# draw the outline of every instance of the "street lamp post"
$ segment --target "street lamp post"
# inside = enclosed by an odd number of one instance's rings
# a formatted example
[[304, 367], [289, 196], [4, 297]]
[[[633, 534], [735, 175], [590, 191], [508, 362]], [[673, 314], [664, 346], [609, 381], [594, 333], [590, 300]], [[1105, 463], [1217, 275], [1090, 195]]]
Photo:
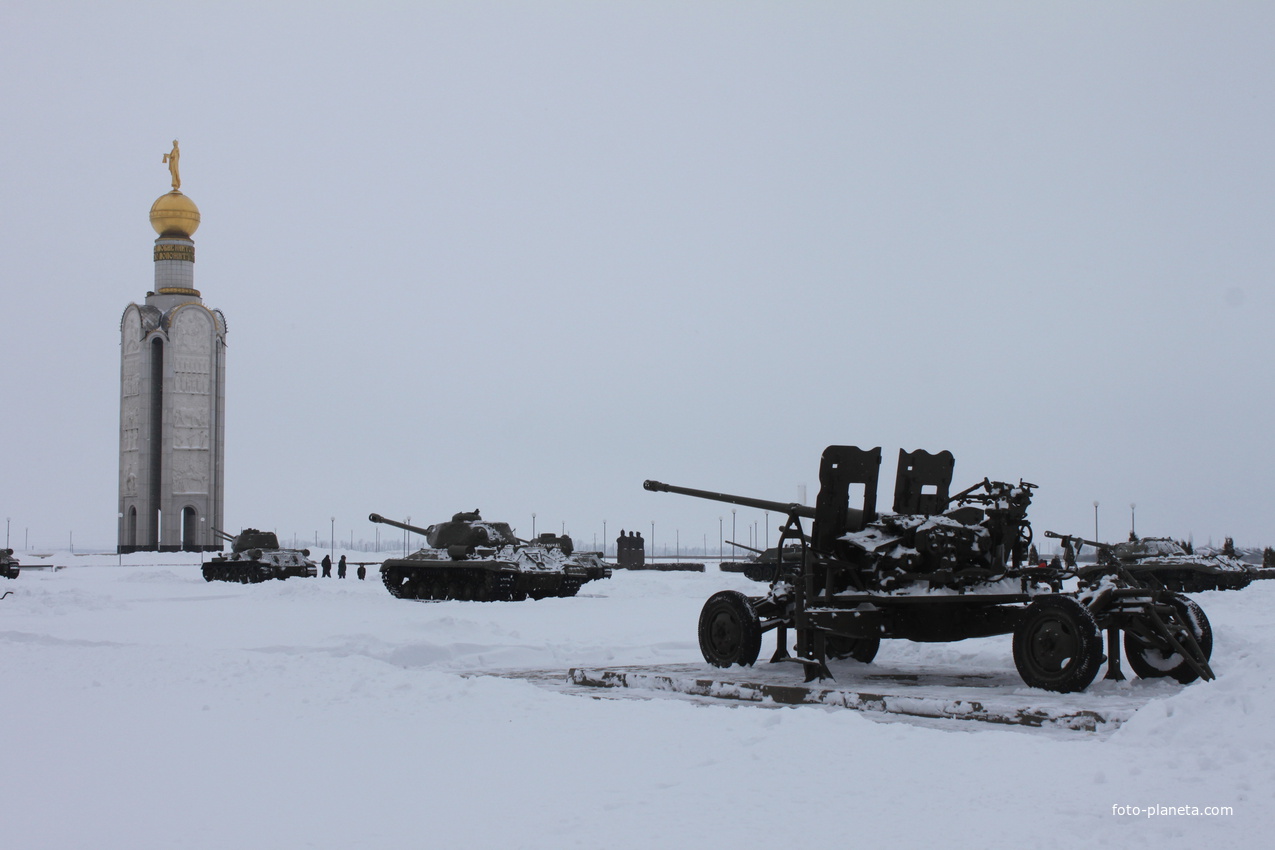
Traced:
[[723, 539], [724, 541], [723, 528], [723, 517], [719, 515], [719, 561], [724, 559], [724, 546]]
[[764, 548], [769, 549], [769, 511], [764, 511], [765, 519], [765, 537], [766, 543]]
[[1093, 501], [1094, 513], [1094, 526], [1095, 524], [1094, 538], [1095, 542], [1098, 542], [1098, 511], [1099, 503], [1098, 499]]
[[1136, 538], [1136, 503], [1130, 502], [1131, 516], [1131, 536]]
[[536, 515], [535, 511], [531, 514], [533, 522], [533, 528], [532, 539], [534, 540], [536, 536]]

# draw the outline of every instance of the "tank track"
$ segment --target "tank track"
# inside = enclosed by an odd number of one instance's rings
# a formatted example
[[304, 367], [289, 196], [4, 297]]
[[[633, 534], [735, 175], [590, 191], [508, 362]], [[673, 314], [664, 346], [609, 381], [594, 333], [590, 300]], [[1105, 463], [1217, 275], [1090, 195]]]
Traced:
[[284, 580], [291, 577], [314, 577], [314, 571], [295, 566], [286, 566], [246, 560], [235, 561], [214, 559], [203, 564], [202, 571], [205, 581], [224, 581], [248, 584], [259, 583], [275, 579]]

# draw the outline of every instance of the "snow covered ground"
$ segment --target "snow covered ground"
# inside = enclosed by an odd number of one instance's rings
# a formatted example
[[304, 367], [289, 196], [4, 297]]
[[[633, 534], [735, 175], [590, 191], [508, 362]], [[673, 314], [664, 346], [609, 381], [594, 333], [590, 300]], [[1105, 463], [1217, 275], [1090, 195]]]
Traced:
[[[0, 844], [7, 848], [374, 848], [987, 847], [1267, 847], [1275, 830], [1275, 582], [1259, 582], [1241, 592], [1197, 594], [1215, 629], [1214, 682], [1181, 687], [1161, 682], [1097, 683], [1149, 700], [1122, 728], [1108, 734], [1010, 728], [961, 721], [889, 722], [845, 709], [703, 705], [684, 699], [592, 699], [475, 671], [701, 663], [694, 628], [702, 602], [716, 589], [757, 587], [733, 573], [623, 573], [586, 585], [578, 598], [506, 603], [417, 603], [391, 598], [373, 567], [367, 580], [297, 579], [251, 586], [204, 582], [192, 555], [73, 556], [64, 552], [43, 560], [18, 553], [25, 567], [0, 605], [0, 765]], [[1009, 637], [935, 645], [886, 642], [877, 660], [884, 665], [924, 662], [939, 671], [1013, 673]], [[1230, 807], [1231, 814], [1210, 816], [1145, 812], [1148, 807]], [[64, 571], [26, 569], [41, 563], [65, 564]]]

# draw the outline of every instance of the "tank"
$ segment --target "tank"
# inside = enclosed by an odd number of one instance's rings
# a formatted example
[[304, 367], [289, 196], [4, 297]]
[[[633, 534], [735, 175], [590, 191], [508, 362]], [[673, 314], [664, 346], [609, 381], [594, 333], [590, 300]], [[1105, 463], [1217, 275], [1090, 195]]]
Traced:
[[20, 570], [19, 562], [13, 556], [13, 550], [9, 548], [0, 549], [0, 574], [9, 579], [15, 579], [18, 577]]
[[517, 538], [507, 523], [484, 521], [477, 510], [455, 514], [450, 521], [435, 524], [423, 529], [370, 513], [369, 521], [403, 529], [425, 536], [427, 546], [404, 558], [387, 559], [381, 566], [382, 581], [389, 592], [397, 598], [428, 600], [505, 601], [574, 596], [586, 582], [610, 577], [611, 572], [596, 553], [576, 553], [570, 536], [543, 534], [531, 542]]
[[1252, 574], [1247, 565], [1237, 558], [1222, 554], [1192, 554], [1180, 544], [1168, 538], [1136, 538], [1126, 542], [1118, 543], [1098, 549], [1100, 561], [1106, 556], [1109, 563], [1118, 564], [1128, 570], [1136, 577], [1153, 577], [1171, 591], [1193, 593], [1211, 590], [1237, 590], [1246, 587], [1252, 581]]
[[233, 544], [230, 554], [219, 554], [203, 564], [202, 571], [206, 581], [228, 581], [244, 583], [258, 583], [273, 579], [284, 580], [291, 577], [315, 577], [318, 573], [317, 565], [309, 557], [309, 549], [288, 549], [280, 547], [275, 533], [246, 528], [236, 537], [214, 529], [214, 533]]
[[726, 541], [729, 545], [752, 552], [754, 556], [747, 561], [722, 561], [719, 566], [719, 571], [741, 573], [751, 580], [759, 582], [770, 583], [778, 579], [781, 574], [781, 558], [786, 573], [793, 573], [800, 564], [802, 555], [800, 546], [792, 544], [784, 546], [781, 553], [780, 547], [773, 547], [763, 550], [730, 541]]

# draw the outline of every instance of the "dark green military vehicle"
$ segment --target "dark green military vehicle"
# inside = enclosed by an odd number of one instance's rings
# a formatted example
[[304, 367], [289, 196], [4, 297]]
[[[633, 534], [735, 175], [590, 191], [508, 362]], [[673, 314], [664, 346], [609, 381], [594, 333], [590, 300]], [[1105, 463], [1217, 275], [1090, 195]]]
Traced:
[[219, 554], [203, 564], [202, 571], [206, 581], [227, 581], [245, 583], [258, 583], [273, 579], [283, 580], [292, 577], [316, 577], [318, 572], [316, 564], [309, 558], [309, 549], [287, 549], [280, 547], [275, 533], [249, 528], [244, 530], [236, 537], [214, 529], [214, 533], [233, 544], [230, 554]]
[[612, 575], [596, 553], [576, 553], [570, 536], [545, 534], [530, 542], [517, 538], [507, 523], [482, 520], [479, 511], [456, 513], [450, 521], [421, 528], [373, 514], [368, 519], [425, 536], [427, 546], [405, 557], [386, 560], [380, 568], [386, 589], [397, 598], [428, 600], [505, 601], [574, 596], [584, 583]]
[[13, 557], [13, 550], [9, 548], [0, 549], [0, 574], [9, 579], [15, 579], [18, 577], [20, 570], [19, 562]]

